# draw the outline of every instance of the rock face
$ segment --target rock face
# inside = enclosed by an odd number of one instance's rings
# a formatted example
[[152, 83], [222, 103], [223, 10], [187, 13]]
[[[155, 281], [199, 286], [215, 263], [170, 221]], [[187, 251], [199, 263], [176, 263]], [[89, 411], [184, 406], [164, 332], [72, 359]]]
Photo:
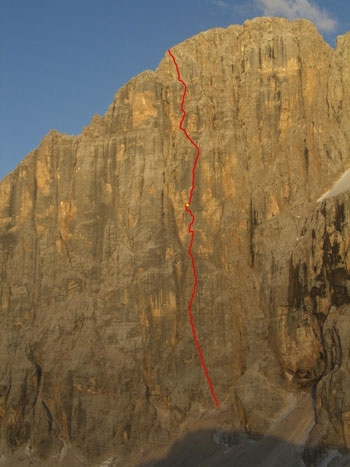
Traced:
[[[25, 456], [47, 459], [50, 465], [76, 455], [75, 465], [101, 461], [114, 455], [117, 465], [131, 465], [130, 455], [148, 446], [167, 444], [202, 415], [216, 410], [192, 338], [186, 309], [194, 280], [188, 254], [188, 217], [184, 209], [190, 187], [194, 150], [179, 129], [182, 90], [171, 58], [166, 54], [155, 72], [145, 71], [120, 89], [104, 117], [96, 116], [77, 138], [52, 131], [0, 185], [0, 316], [0, 394], [1, 452], [5, 457], [26, 446]], [[194, 248], [199, 281], [193, 312], [198, 337], [227, 428], [263, 434], [288, 410], [293, 393], [317, 387], [317, 423], [310, 437], [310, 451], [328, 443], [350, 447], [349, 319], [348, 248], [349, 196], [327, 199], [317, 209], [317, 200], [350, 165], [350, 34], [339, 37], [335, 51], [326, 44], [310, 21], [261, 18], [224, 29], [214, 29], [195, 36], [172, 49], [187, 87], [185, 127], [201, 149], [192, 208], [196, 215]]]
[[313, 352], [311, 344], [309, 355], [305, 356], [304, 378], [313, 379], [315, 383], [316, 425], [309, 436], [309, 448], [305, 456], [315, 458], [324, 444], [336, 446], [349, 450], [350, 446], [350, 375], [349, 371], [350, 341], [350, 281], [349, 269], [350, 196], [350, 192], [346, 191], [334, 198], [326, 199], [307, 221], [296, 249], [293, 254], [291, 263], [290, 302], [289, 320], [291, 329], [296, 326], [298, 333], [290, 334], [289, 342], [294, 342], [296, 347], [300, 346], [299, 336], [310, 336], [315, 348]]

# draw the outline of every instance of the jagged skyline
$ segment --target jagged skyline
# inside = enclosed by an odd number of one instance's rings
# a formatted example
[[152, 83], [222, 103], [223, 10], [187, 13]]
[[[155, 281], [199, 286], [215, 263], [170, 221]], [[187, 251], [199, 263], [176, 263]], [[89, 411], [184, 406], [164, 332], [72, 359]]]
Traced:
[[[326, 44], [311, 21], [261, 17], [231, 27], [207, 30], [171, 48], [178, 67], [166, 54], [155, 71], [143, 71], [119, 91], [103, 117], [96, 116], [78, 137], [49, 131], [38, 148], [0, 183], [0, 259], [2, 280], [0, 290], [0, 423], [1, 439], [0, 462], [8, 467], [30, 462], [43, 466], [140, 466], [157, 456], [167, 466], [166, 452], [180, 446], [190, 465], [234, 465], [268, 467], [296, 467], [303, 456], [306, 465], [316, 464], [328, 446], [339, 449], [339, 456], [350, 448], [349, 395], [350, 342], [349, 240], [350, 192], [316, 202], [349, 167], [350, 75], [350, 33], [340, 37], [336, 51]], [[220, 406], [215, 407], [191, 325], [192, 314], [196, 336]], [[182, 440], [189, 437], [198, 449], [197, 433], [206, 430], [199, 453], [187, 453]], [[189, 144], [184, 127], [196, 145]]]
[[169, 48], [201, 31], [216, 27], [225, 27], [259, 15], [277, 15], [295, 17], [302, 15], [309, 16], [319, 27], [323, 25], [325, 39], [334, 45], [335, 37], [350, 29], [350, 3], [345, 0], [330, 3], [324, 0], [313, 2], [309, 0], [257, 0], [234, 2], [230, 0], [203, 0], [168, 2], [154, 0], [149, 2], [127, 1], [105, 1], [103, 10], [97, 2], [79, 0], [72, 3], [65, 0], [54, 5], [46, 3], [4, 0], [1, 4], [0, 24], [2, 48], [0, 62], [3, 71], [0, 86], [1, 107], [0, 118], [0, 180], [13, 169], [27, 153], [37, 147], [44, 136], [51, 128], [70, 134], [78, 134], [95, 113], [103, 114], [119, 88], [135, 75], [147, 69], [155, 69]]

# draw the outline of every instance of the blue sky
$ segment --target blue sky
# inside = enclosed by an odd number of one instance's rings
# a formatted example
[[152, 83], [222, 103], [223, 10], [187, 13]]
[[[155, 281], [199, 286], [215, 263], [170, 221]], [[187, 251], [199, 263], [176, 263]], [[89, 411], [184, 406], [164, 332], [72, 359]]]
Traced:
[[204, 30], [214, 27], [225, 27], [231, 24], [241, 24], [244, 20], [257, 16], [309, 17], [316, 23], [327, 41], [334, 47], [336, 36], [350, 30], [350, 0], [145, 0], [0, 0], [0, 179], [13, 169], [26, 154], [36, 147], [47, 132], [53, 128], [69, 134], [79, 134], [95, 113], [104, 114], [116, 91], [132, 77], [146, 69], [155, 69], [168, 48]]

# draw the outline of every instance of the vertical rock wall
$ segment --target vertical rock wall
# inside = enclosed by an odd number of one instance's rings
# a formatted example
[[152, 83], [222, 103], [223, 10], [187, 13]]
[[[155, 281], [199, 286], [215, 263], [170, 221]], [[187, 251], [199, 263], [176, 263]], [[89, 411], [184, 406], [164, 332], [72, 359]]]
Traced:
[[[178, 127], [182, 92], [171, 59], [166, 55], [155, 72], [145, 71], [119, 90], [104, 117], [96, 116], [77, 138], [52, 131], [0, 185], [0, 314], [0, 409], [2, 450], [5, 454], [27, 443], [40, 456], [58, 456], [65, 443], [92, 461], [112, 452], [122, 458], [146, 445], [167, 443], [202, 414], [215, 409], [192, 338], [186, 311], [192, 285], [192, 274], [188, 255], [188, 220], [184, 209], [190, 185], [194, 151]], [[348, 166], [350, 123], [349, 34], [338, 39], [336, 50], [330, 49], [309, 21], [261, 18], [224, 29], [215, 29], [199, 34], [172, 49], [188, 88], [185, 127], [201, 149], [192, 208], [196, 214], [194, 247], [199, 283], [193, 311], [197, 333], [220, 404], [231, 428], [264, 433], [288, 406], [289, 393], [295, 385], [313, 385], [325, 371], [324, 349], [318, 317], [308, 313], [308, 326], [296, 327], [293, 313], [300, 317], [300, 281], [289, 279], [304, 273], [289, 262], [305, 218], [315, 207], [316, 200]]]

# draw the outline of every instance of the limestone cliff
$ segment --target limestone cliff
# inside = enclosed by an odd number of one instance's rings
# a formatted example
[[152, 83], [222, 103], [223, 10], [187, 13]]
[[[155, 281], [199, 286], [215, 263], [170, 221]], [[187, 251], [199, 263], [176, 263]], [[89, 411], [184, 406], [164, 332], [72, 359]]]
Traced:
[[[181, 90], [171, 58], [166, 54], [156, 71], [144, 71], [119, 90], [104, 117], [96, 116], [77, 138], [52, 131], [0, 185], [0, 316], [0, 391], [1, 453], [5, 456], [25, 447], [25, 458], [49, 459], [49, 465], [76, 455], [75, 464], [91, 465], [113, 455], [116, 465], [131, 465], [130, 454], [169, 442], [201, 417], [216, 412], [192, 337], [186, 309], [192, 286], [192, 272], [188, 254], [188, 219], [184, 207], [188, 197], [194, 150], [179, 129]], [[192, 208], [196, 215], [194, 248], [199, 281], [193, 312], [198, 336], [215, 389], [224, 428], [263, 434], [288, 410], [295, 391], [312, 389], [319, 380], [317, 400], [326, 419], [336, 405], [335, 428], [346, 419], [348, 408], [329, 395], [332, 387], [331, 375], [337, 370], [340, 391], [349, 392], [347, 367], [339, 368], [339, 340], [345, 339], [338, 329], [347, 318], [345, 294], [346, 268], [339, 265], [340, 246], [332, 264], [324, 262], [325, 255], [333, 255], [337, 228], [321, 222], [307, 249], [317, 271], [304, 267], [311, 258], [302, 259], [300, 233], [306, 217], [316, 210], [317, 200], [349, 166], [350, 142], [350, 34], [339, 37], [335, 51], [325, 43], [310, 21], [261, 18], [236, 26], [206, 31], [172, 48], [187, 87], [185, 127], [201, 149]], [[333, 440], [347, 445], [348, 427], [342, 429], [316, 436], [318, 445]], [[322, 216], [344, 224], [346, 208], [332, 208], [332, 202], [325, 200]], [[329, 254], [322, 244], [328, 237]]]
[[309, 437], [309, 448], [305, 457], [318, 458], [324, 445], [338, 446], [346, 450], [350, 449], [350, 379], [349, 368], [350, 342], [349, 338], [350, 322], [349, 230], [350, 214], [350, 190], [322, 202], [306, 222], [297, 246], [292, 256], [290, 282], [289, 331], [287, 341], [299, 349], [301, 336], [310, 335], [317, 348], [311, 349], [305, 359], [305, 375], [314, 379], [314, 389], [316, 424]]

